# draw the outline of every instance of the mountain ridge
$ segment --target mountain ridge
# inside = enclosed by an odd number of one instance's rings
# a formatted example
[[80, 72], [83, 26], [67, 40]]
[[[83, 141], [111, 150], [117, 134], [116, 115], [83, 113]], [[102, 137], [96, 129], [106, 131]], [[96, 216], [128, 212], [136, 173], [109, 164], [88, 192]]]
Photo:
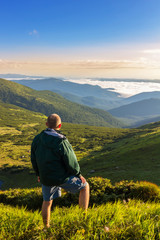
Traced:
[[137, 94], [134, 95], [125, 99], [124, 98], [124, 103], [127, 104], [140, 101], [153, 98], [160, 98], [160, 91], [154, 91], [150, 92], [144, 92]]
[[127, 104], [127, 105], [120, 106], [120, 107], [109, 110], [109, 112], [115, 116], [120, 117], [127, 117], [129, 118], [134, 115], [135, 116], [147, 116], [160, 115], [160, 99], [156, 98], [149, 98], [151, 99], [146, 99], [136, 102]]
[[[71, 101], [76, 102], [82, 104], [85, 100], [85, 105], [92, 107], [99, 108], [103, 110], [107, 110], [109, 109], [120, 105], [120, 101], [123, 99], [120, 94], [113, 91], [109, 88], [108, 89], [104, 89], [97, 85], [83, 84], [76, 83], [74, 82], [66, 81], [56, 78], [45, 78], [47, 79], [42, 79], [34, 81], [30, 80], [11, 80], [13, 81], [32, 88], [32, 89], [39, 90], [49, 90], [58, 93], [62, 96]], [[92, 97], [96, 97], [96, 102], [92, 103]]]
[[92, 108], [82, 105], [74, 103], [65, 99], [61, 96], [57, 94], [50, 91], [38, 91], [14, 82], [5, 80], [0, 78], [0, 99], [2, 102], [9, 103], [34, 111], [44, 113], [42, 114], [48, 115], [56, 111], [66, 122], [71, 122], [85, 124], [102, 126], [115, 127], [120, 127], [124, 125], [109, 113], [105, 111], [98, 109]]

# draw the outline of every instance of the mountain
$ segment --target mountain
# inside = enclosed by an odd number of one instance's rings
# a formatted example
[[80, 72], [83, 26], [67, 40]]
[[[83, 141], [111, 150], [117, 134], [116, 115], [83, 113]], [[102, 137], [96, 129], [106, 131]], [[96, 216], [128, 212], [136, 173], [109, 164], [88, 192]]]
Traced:
[[61, 90], [55, 90], [55, 92], [59, 94], [65, 98], [73, 102], [85, 105], [93, 108], [97, 108], [102, 109], [107, 111], [109, 109], [116, 107], [120, 105], [120, 102], [112, 100], [106, 100], [106, 99], [93, 96], [90, 96], [82, 97], [68, 93], [60, 91]]
[[77, 103], [84, 104], [91, 107], [98, 108], [105, 110], [107, 110], [115, 107], [120, 106], [120, 101], [124, 99], [119, 94], [115, 92], [111, 91], [111, 89], [104, 89], [98, 86], [94, 86], [89, 84], [79, 84], [54, 78], [50, 78], [46, 79], [43, 79], [34, 81], [28, 80], [17, 80], [19, 81], [13, 80], [13, 81], [37, 90], [49, 90], [57, 93], [69, 100]]
[[10, 74], [0, 74], [0, 78], [5, 78], [3, 79], [8, 78], [13, 78], [14, 79], [15, 78], [20, 79], [24, 78], [25, 79], [32, 79], [37, 78], [35, 79], [41, 78], [45, 78], [41, 76], [31, 76], [19, 74], [14, 74], [8, 73]]
[[58, 113], [62, 117], [62, 121], [76, 123], [86, 124], [90, 125], [114, 127], [119, 127], [123, 126], [123, 124], [107, 112], [99, 109], [95, 109], [82, 105], [71, 102], [65, 99], [61, 96], [57, 94], [50, 91], [37, 91], [23, 85], [2, 79], [0, 79], [0, 101], [6, 103], [10, 103], [23, 108], [42, 113], [48, 115], [54, 112]]
[[128, 104], [120, 107], [109, 110], [109, 112], [114, 116], [123, 119], [124, 121], [127, 120], [131, 120], [130, 125], [131, 126], [139, 126], [143, 124], [146, 124], [158, 119], [159, 121], [160, 113], [160, 99], [156, 99], [152, 98], [150, 99], [148, 99], [140, 101], [133, 103]]
[[140, 101], [126, 105], [116, 108], [109, 110], [110, 113], [117, 117], [121, 117], [132, 118], [133, 116], [138, 117], [149, 117], [156, 116], [160, 115], [160, 99], [156, 99], [152, 98], [154, 99], [148, 99]]
[[151, 92], [145, 92], [137, 94], [133, 96], [127, 98], [123, 100], [123, 104], [127, 104], [140, 101], [147, 99], [156, 98], [156, 99], [160, 99], [160, 91], [155, 91]]
[[95, 86], [88, 84], [79, 84], [67, 81], [62, 80], [55, 78], [47, 78], [49, 79], [35, 80], [37, 81], [23, 80], [19, 80], [18, 83], [19, 83], [37, 90], [48, 90], [52, 91], [59, 90], [63, 92], [67, 92], [71, 94], [75, 94], [75, 95], [84, 97], [89, 96], [95, 96], [101, 98], [106, 97], [111, 100], [112, 99], [114, 99], [120, 96], [118, 93], [112, 92], [110, 90], [104, 89], [96, 85], [97, 86]]
[[[120, 121], [124, 122], [126, 127], [135, 127], [152, 122], [155, 119], [159, 119], [160, 114], [159, 107], [158, 99], [160, 99], [160, 91], [148, 92], [141, 93], [127, 98], [122, 98], [119, 94], [112, 91], [112, 89], [103, 89], [100, 87], [87, 84], [79, 84], [66, 81], [54, 78], [47, 78], [49, 79], [29, 80], [24, 80], [14, 81], [24, 85], [25, 85], [38, 90], [48, 89], [59, 94], [64, 97], [64, 98], [76, 103], [85, 105], [94, 108], [102, 109], [110, 112], [113, 116], [118, 117]], [[158, 100], [152, 100], [156, 98]]]

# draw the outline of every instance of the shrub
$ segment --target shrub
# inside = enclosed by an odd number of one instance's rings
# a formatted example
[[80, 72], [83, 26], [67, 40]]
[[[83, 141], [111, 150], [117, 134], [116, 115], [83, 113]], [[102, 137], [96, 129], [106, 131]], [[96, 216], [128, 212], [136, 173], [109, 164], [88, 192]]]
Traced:
[[147, 200], [154, 201], [160, 201], [160, 188], [155, 184], [149, 182], [143, 181], [139, 181], [141, 182], [137, 182], [131, 187], [131, 191], [130, 195], [132, 199], [133, 198], [139, 199], [145, 201], [149, 201]]
[[114, 189], [114, 193], [117, 199], [126, 200], [127, 200], [132, 197], [131, 196], [132, 187], [135, 186], [135, 183], [132, 181], [122, 180], [124, 181], [121, 181], [115, 184]]
[[[128, 199], [139, 199], [145, 201], [160, 201], [160, 188], [155, 184], [148, 182], [144, 182], [122, 181], [117, 183], [113, 186], [109, 180], [101, 177], [92, 177], [87, 180], [90, 186], [90, 207], [94, 204], [102, 204], [110, 201], [114, 202], [118, 200], [124, 200], [128, 201]], [[41, 188], [36, 188], [32, 189], [12, 189], [5, 191], [0, 191], [0, 202], [2, 203], [9, 204], [14, 206], [18, 205], [19, 206], [24, 206], [28, 209], [41, 209], [42, 201], [42, 195]], [[54, 203], [53, 206], [58, 206], [63, 207], [61, 206], [69, 207], [73, 204], [78, 204], [78, 200], [79, 194], [72, 194], [62, 191], [62, 197], [60, 198], [54, 199]]]
[[138, 182], [128, 181], [122, 181], [120, 182], [115, 184], [114, 191], [114, 192], [118, 199], [123, 199], [128, 200], [129, 198], [142, 200], [145, 201], [159, 201], [160, 199], [160, 187], [155, 184], [149, 182], [143, 181]]
[[100, 177], [92, 177], [87, 180], [90, 186], [90, 204], [94, 204], [96, 203], [101, 204], [107, 201], [108, 200], [110, 195], [112, 195], [113, 191], [113, 187], [109, 179], [104, 178]]
[[14, 206], [18, 205], [19, 206], [25, 206], [29, 209], [40, 209], [42, 204], [42, 195], [41, 188], [36, 188], [32, 189], [10, 189], [6, 191], [0, 191], [0, 202], [2, 203], [9, 204]]

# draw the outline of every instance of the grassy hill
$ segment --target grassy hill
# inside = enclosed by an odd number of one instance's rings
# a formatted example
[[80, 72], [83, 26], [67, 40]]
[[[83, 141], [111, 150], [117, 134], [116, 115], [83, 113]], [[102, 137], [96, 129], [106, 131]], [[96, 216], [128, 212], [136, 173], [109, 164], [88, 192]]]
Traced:
[[91, 176], [99, 176], [106, 177], [113, 181], [119, 181], [123, 179], [132, 180], [144, 180], [156, 183], [156, 184], [160, 185], [160, 181], [157, 177], [160, 172], [160, 166], [159, 162], [160, 148], [159, 149], [160, 141], [159, 137], [160, 131], [160, 122], [152, 128], [150, 125], [143, 129], [136, 129], [132, 132], [124, 134], [124, 136], [120, 138], [117, 138], [111, 143], [103, 145], [100, 152], [95, 153], [89, 156], [89, 158], [83, 159], [80, 166], [84, 169], [84, 173], [90, 175], [89, 171], [87, 169], [89, 168], [94, 170]]
[[[143, 193], [144, 200], [133, 200], [125, 197], [131, 188], [132, 184], [124, 181], [113, 186], [108, 179], [96, 178], [91, 177], [100, 176], [110, 178], [113, 183], [126, 179], [131, 180], [146, 180], [160, 185], [159, 175], [160, 171], [159, 157], [160, 155], [160, 122], [146, 125], [138, 129], [129, 129], [98, 127], [78, 124], [67, 123], [63, 123], [62, 130], [72, 144], [80, 163], [83, 175], [90, 181], [91, 191], [91, 196], [90, 207], [86, 215], [78, 206], [75, 206], [78, 196], [71, 196], [64, 193], [61, 199], [57, 199], [57, 202], [64, 207], [55, 206], [56, 200], [54, 200], [54, 209], [51, 214], [51, 227], [48, 231], [44, 231], [41, 214], [39, 210], [42, 203], [42, 195], [40, 186], [37, 182], [30, 163], [30, 145], [32, 140], [35, 135], [45, 128], [46, 116], [40, 113], [31, 111], [11, 104], [4, 103], [0, 103], [0, 181], [3, 181], [2, 189], [6, 191], [0, 191], [0, 239], [18, 240], [27, 239], [58, 239], [76, 240], [83, 239], [87, 240], [94, 239], [107, 239], [111, 240], [116, 239], [160, 239], [160, 206], [159, 202], [147, 202], [148, 196], [152, 197], [156, 192], [160, 198], [160, 190], [156, 185], [148, 183], [134, 184], [132, 190], [137, 198]], [[69, 207], [64, 205], [66, 200], [71, 206]]]
[[[32, 186], [35, 184], [35, 180], [33, 184], [34, 175], [32, 175], [30, 160], [30, 146], [31, 142], [36, 134], [46, 127], [45, 125], [46, 117], [45, 115], [35, 112], [27, 110], [23, 108], [10, 104], [0, 103], [1, 118], [0, 119], [0, 174], [1, 172], [0, 180], [4, 181], [6, 187], [17, 186]], [[79, 159], [80, 159], [84, 156], [86, 156], [95, 149], [98, 149], [98, 144], [102, 137], [103, 138], [110, 132], [111, 136], [117, 136], [128, 130], [100, 127], [94, 127], [85, 125], [66, 123], [62, 123], [62, 130], [69, 138], [76, 152]], [[22, 181], [24, 182], [15, 180], [21, 178], [25, 175], [27, 177]]]
[[[62, 132], [66, 134], [73, 147], [80, 162], [82, 172], [86, 178], [94, 176], [99, 176], [109, 178], [114, 183], [121, 180], [145, 180], [160, 185], [160, 181], [158, 177], [160, 170], [159, 160], [160, 152], [160, 140], [159, 136], [160, 132], [160, 122], [154, 124], [150, 124], [142, 128], [136, 129], [129, 129], [113, 128], [99, 127], [68, 123], [63, 123], [62, 128]], [[1, 188], [6, 189], [10, 187], [31, 187], [38, 186], [30, 163], [30, 145], [35, 135], [45, 128], [46, 115], [34, 112], [9, 104], [0, 103], [0, 110], [1, 110], [0, 125], [0, 180], [4, 182]]]
[[6, 103], [10, 103], [15, 105], [21, 107], [34, 111], [44, 113], [42, 114], [48, 115], [55, 112], [61, 116], [62, 121], [76, 123], [100, 126], [115, 127], [119, 127], [123, 126], [123, 124], [107, 112], [99, 109], [95, 109], [82, 105], [70, 102], [59, 95], [55, 93], [48, 91], [37, 91], [32, 89], [28, 87], [23, 86], [20, 84], [5, 80], [0, 79], [0, 101]]

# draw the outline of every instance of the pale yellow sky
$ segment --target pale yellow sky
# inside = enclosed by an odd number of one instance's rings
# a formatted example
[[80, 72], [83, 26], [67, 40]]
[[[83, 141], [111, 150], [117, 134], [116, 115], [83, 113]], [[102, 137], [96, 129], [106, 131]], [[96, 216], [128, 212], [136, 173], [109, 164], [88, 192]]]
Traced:
[[74, 48], [66, 49], [61, 49], [52, 50], [49, 52], [44, 50], [41, 53], [35, 52], [23, 54], [23, 56], [17, 54], [16, 58], [13, 56], [3, 59], [5, 58], [0, 59], [0, 73], [13, 73], [31, 75], [37, 75], [59, 77], [95, 77], [118, 78], [139, 78], [160, 79], [160, 47], [146, 46], [135, 47], [129, 46], [124, 46], [112, 48], [101, 46], [103, 47], [94, 47], [79, 49]]

